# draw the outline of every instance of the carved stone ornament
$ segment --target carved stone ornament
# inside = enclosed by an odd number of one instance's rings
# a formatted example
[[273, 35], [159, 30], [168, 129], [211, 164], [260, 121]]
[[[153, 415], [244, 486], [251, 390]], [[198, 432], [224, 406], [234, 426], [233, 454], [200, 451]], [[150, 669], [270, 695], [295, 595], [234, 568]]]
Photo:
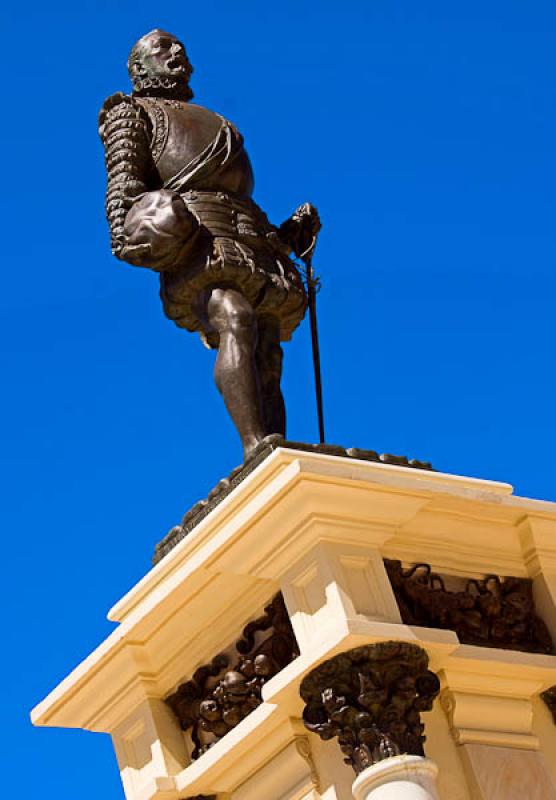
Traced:
[[322, 663], [303, 679], [299, 692], [306, 705], [303, 714], [304, 726], [325, 740], [337, 737], [346, 762], [358, 773], [375, 763], [389, 757], [401, 754], [423, 755], [424, 727], [420, 719], [420, 712], [430, 710], [440, 688], [438, 677], [428, 669], [428, 656], [424, 650], [414, 644], [392, 641], [359, 647], [338, 655]]
[[541, 693], [541, 697], [544, 702], [548, 708], [552, 715], [554, 723], [556, 724], [556, 684], [545, 691]]
[[443, 578], [432, 571], [430, 565], [423, 563], [417, 564], [408, 569], [403, 568], [400, 561], [385, 559], [384, 563], [397, 601], [402, 619], [405, 624], [454, 630], [462, 643], [537, 653], [553, 654], [554, 646], [547, 628], [543, 621], [536, 615], [530, 579], [489, 575], [483, 579], [467, 581], [462, 591], [450, 591], [446, 589]]
[[295, 736], [295, 746], [298, 753], [306, 762], [310, 772], [311, 780], [314, 789], [320, 793], [320, 781], [317, 769], [313, 758], [310, 744], [306, 736]]
[[197, 669], [192, 679], [182, 684], [166, 701], [178, 717], [183, 730], [190, 730], [194, 747], [192, 754], [193, 759], [198, 758], [244, 719], [251, 711], [262, 703], [261, 691], [265, 683], [299, 655], [295, 638], [282, 596], [278, 593], [264, 610], [264, 615], [244, 627], [242, 638], [235, 643], [236, 658], [232, 659], [228, 654], [220, 654], [214, 657], [210, 663]]

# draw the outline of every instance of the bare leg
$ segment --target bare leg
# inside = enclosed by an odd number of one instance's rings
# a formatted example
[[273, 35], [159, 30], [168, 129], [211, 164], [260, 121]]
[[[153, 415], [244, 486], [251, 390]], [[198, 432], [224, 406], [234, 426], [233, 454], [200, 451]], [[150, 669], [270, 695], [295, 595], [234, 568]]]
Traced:
[[257, 343], [257, 327], [255, 315], [251, 306], [241, 293], [233, 289], [213, 289], [207, 302], [207, 314], [210, 324], [219, 334], [220, 342], [215, 367], [215, 382], [224, 400], [225, 404], [240, 435], [246, 459], [265, 435], [261, 406], [261, 395], [255, 359], [255, 354]]
[[283, 352], [280, 343], [280, 329], [278, 320], [272, 317], [259, 318], [258, 341], [256, 355], [256, 361], [261, 387], [263, 414], [265, 428], [268, 433], [278, 433], [285, 437], [286, 431], [286, 415], [284, 401], [280, 386], [282, 371]]

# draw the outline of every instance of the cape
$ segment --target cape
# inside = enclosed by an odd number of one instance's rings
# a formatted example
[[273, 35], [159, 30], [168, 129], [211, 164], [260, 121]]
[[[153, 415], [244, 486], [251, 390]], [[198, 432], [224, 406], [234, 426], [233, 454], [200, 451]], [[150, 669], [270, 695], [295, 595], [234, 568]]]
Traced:
[[181, 194], [191, 189], [203, 189], [208, 179], [228, 168], [243, 151], [243, 138], [239, 132], [229, 121], [221, 117], [221, 125], [212, 143], [205, 148], [198, 156], [193, 159], [175, 175], [164, 183], [164, 188]]

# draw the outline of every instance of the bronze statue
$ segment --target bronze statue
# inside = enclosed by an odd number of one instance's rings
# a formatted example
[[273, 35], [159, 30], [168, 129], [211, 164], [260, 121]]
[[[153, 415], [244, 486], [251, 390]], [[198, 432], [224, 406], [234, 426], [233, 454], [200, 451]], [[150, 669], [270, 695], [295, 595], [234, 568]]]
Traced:
[[307, 299], [303, 281], [290, 255], [301, 257], [313, 247], [320, 225], [316, 210], [306, 203], [279, 227], [273, 226], [252, 198], [254, 176], [241, 136], [233, 124], [216, 113], [190, 102], [193, 95], [188, 83], [192, 70], [183, 45], [173, 35], [157, 29], [142, 37], [133, 47], [127, 63], [134, 90], [131, 95], [118, 93], [106, 99], [99, 116], [99, 132], [105, 148], [108, 181], [106, 208], [114, 256], [132, 265], [160, 272], [160, 292], [165, 314], [183, 329], [199, 332], [208, 347], [218, 349], [214, 378], [240, 435], [246, 459], [269, 433], [285, 435], [285, 409], [280, 387], [282, 364], [281, 341], [288, 341], [305, 314]]

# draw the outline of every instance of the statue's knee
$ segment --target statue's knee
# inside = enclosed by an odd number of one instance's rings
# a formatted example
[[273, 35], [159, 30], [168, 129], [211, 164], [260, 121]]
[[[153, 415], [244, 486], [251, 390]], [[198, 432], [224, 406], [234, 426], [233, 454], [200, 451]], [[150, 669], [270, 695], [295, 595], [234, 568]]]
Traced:
[[227, 331], [238, 333], [255, 330], [255, 314], [250, 304], [240, 292], [232, 289], [215, 289], [212, 294], [208, 305], [209, 319], [212, 325], [220, 332]]
[[237, 293], [233, 294], [238, 295], [231, 298], [226, 298], [223, 309], [224, 328], [236, 332], [254, 331], [255, 327], [255, 317], [254, 312], [251, 306], [245, 298]]

